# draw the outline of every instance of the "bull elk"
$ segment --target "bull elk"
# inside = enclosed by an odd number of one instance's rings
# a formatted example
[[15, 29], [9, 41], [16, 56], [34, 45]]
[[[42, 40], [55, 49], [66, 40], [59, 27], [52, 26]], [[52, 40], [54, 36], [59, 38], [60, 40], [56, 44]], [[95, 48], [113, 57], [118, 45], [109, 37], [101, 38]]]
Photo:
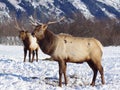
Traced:
[[[16, 20], [16, 29], [19, 30], [19, 37], [22, 41], [24, 46], [24, 63], [26, 61], [27, 51], [28, 49], [29, 53], [29, 62], [31, 62], [35, 61], [34, 60], [35, 53], [36, 55], [36, 61], [38, 61], [38, 55], [39, 45], [38, 45], [36, 37], [34, 36], [23, 28], [20, 28]], [[32, 61], [31, 60], [31, 53], [32, 55]]]
[[[68, 34], [58, 34], [58, 35], [47, 29], [48, 25], [52, 24], [57, 22], [48, 22], [47, 24], [43, 24], [39, 23], [35, 24], [36, 26], [33, 32], [36, 37], [37, 37], [38, 43], [41, 48], [42, 51], [47, 54], [51, 56], [52, 58], [53, 59], [58, 62], [59, 66], [59, 86], [62, 86], [62, 74], [64, 75], [65, 85], [67, 85], [68, 81], [67, 82], [66, 72], [67, 64], [65, 63], [69, 62], [76, 63], [80, 63], [87, 62], [90, 67], [93, 71], [94, 73], [93, 78], [91, 84], [93, 87], [95, 84], [96, 79], [97, 75], [98, 70], [99, 71], [101, 75], [101, 80], [102, 84], [105, 84], [104, 76], [104, 72], [103, 68], [101, 64], [102, 54], [103, 53], [102, 50], [103, 46], [102, 45], [99, 41], [94, 38], [90, 38], [76, 37], [73, 36]], [[62, 19], [58, 21], [58, 22], [62, 20]], [[36, 23], [35, 21], [34, 23]]]

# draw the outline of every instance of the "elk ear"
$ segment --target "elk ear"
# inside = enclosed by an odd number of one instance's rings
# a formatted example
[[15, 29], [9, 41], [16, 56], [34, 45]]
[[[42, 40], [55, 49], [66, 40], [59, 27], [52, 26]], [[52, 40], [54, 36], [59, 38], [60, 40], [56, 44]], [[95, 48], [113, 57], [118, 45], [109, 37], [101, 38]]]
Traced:
[[46, 24], [42, 26], [42, 30], [46, 31], [45, 30], [47, 29], [48, 25]]

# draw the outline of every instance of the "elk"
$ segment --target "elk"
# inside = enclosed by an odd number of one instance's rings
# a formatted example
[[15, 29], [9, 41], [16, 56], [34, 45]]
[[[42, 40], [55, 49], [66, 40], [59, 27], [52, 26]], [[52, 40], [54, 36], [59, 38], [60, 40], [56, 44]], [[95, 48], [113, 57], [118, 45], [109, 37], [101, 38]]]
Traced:
[[[38, 45], [36, 37], [27, 31], [23, 28], [20, 28], [17, 22], [16, 23], [16, 29], [19, 30], [19, 37], [22, 41], [24, 46], [24, 63], [26, 61], [27, 51], [28, 49], [29, 53], [29, 62], [31, 62], [35, 61], [34, 60], [35, 52], [36, 54], [36, 60], [38, 63], [38, 55], [39, 45]], [[31, 53], [32, 55], [32, 61], [31, 60]]]
[[[56, 34], [51, 31], [47, 29], [49, 24], [55, 23], [57, 22], [49, 22], [46, 24], [38, 23], [36, 26], [33, 32], [36, 37], [37, 37], [38, 43], [41, 48], [42, 51], [47, 54], [51, 56], [52, 59], [58, 62], [59, 68], [59, 86], [62, 86], [62, 75], [64, 75], [65, 85], [67, 85], [68, 81], [67, 82], [66, 72], [67, 66], [67, 62], [78, 63], [80, 63], [87, 62], [90, 67], [93, 71], [94, 74], [93, 77], [91, 84], [93, 87], [95, 84], [95, 83], [98, 71], [99, 71], [101, 76], [101, 80], [102, 84], [105, 84], [104, 76], [104, 72], [103, 68], [101, 64], [102, 54], [103, 53], [102, 50], [103, 46], [102, 45], [98, 40], [94, 38], [76, 37], [73, 36], [68, 34]], [[62, 20], [57, 21], [58, 22]], [[34, 23], [36, 23], [35, 21]]]

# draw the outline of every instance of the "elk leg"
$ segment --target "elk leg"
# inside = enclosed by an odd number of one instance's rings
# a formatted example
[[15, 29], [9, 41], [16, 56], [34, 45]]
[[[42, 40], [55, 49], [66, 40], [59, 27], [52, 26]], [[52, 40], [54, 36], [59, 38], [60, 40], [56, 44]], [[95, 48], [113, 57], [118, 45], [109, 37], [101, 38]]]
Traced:
[[95, 82], [97, 75], [98, 70], [94, 68], [93, 71], [94, 73], [91, 85], [94, 86], [95, 86]]
[[36, 60], [38, 63], [38, 49], [36, 49]]
[[64, 72], [65, 84], [67, 84], [66, 71], [66, 63], [62, 60], [60, 61], [59, 62], [59, 85], [61, 88], [62, 84], [62, 75]]
[[32, 54], [32, 63], [34, 60], [35, 53], [33, 49]]
[[61, 64], [62, 63], [58, 62], [59, 64], [59, 85], [61, 88], [62, 83], [62, 79], [61, 81], [62, 77], [62, 73]]
[[59, 63], [59, 85], [61, 88], [62, 84], [62, 63], [61, 62], [57, 62]]
[[95, 65], [92, 61], [89, 61], [87, 62], [89, 66], [90, 66], [93, 71], [94, 74], [93, 77], [91, 85], [94, 86], [95, 84], [95, 82], [97, 75], [98, 70]]
[[29, 50], [29, 62], [31, 62], [31, 52], [33, 51]]
[[28, 49], [24, 48], [24, 63], [26, 60], [27, 50]]
[[98, 69], [101, 75], [101, 80], [102, 84], [105, 84], [104, 75], [104, 71], [102, 65], [99, 63], [97, 66]]
[[63, 72], [65, 81], [65, 85], [67, 85], [68, 81], [67, 83], [66, 71], [67, 65], [68, 64], [64, 63], [64, 68]]

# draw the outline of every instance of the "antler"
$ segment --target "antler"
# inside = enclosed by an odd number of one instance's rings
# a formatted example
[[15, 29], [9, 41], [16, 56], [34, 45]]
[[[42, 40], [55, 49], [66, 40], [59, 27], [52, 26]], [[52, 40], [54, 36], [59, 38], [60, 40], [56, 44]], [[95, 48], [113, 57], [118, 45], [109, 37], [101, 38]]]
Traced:
[[[43, 23], [41, 23], [38, 21], [34, 19], [33, 18], [33, 17], [28, 18], [30, 19], [30, 23], [34, 26], [41, 25], [43, 25]], [[47, 25], [48, 25], [52, 24], [57, 23], [65, 19], [65, 17], [62, 17], [62, 18], [56, 21], [48, 22]]]
[[30, 23], [34, 26], [41, 25], [44, 24], [37, 21], [38, 20], [33, 19], [33, 17], [30, 17]]
[[21, 30], [21, 29], [18, 24], [16, 18], [15, 19], [15, 27], [17, 30]]
[[50, 22], [46, 23], [49, 24], [47, 25], [57, 23], [65, 19], [65, 17], [62, 17], [61, 19], [57, 21]]
[[26, 31], [24, 27], [20, 27], [15, 17], [14, 21], [15, 19], [15, 28], [20, 31], [22, 30]]

